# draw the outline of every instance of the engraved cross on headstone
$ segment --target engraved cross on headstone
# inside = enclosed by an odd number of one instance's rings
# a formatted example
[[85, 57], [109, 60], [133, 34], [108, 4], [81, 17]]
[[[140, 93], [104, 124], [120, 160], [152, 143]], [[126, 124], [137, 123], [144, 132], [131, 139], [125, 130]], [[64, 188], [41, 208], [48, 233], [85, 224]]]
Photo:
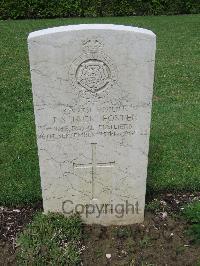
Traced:
[[74, 168], [85, 169], [91, 168], [92, 180], [92, 198], [94, 198], [95, 184], [95, 180], [97, 177], [97, 168], [102, 167], [106, 168], [110, 167], [114, 167], [115, 161], [106, 163], [97, 163], [96, 154], [96, 147], [97, 143], [91, 143], [92, 149], [92, 163], [86, 164], [77, 164], [75, 163], [73, 164]]

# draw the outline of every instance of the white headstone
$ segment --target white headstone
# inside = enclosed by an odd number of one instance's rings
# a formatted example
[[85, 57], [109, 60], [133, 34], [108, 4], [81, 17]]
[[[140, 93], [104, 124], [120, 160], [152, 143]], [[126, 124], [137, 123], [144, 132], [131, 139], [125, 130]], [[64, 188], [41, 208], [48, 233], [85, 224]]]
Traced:
[[128, 26], [112, 25], [94, 25], [85, 25], [65, 26], [32, 32], [28, 38], [30, 63], [36, 127], [44, 211], [63, 212], [66, 216], [76, 212], [80, 213], [83, 220], [90, 224], [94, 223], [106, 225], [115, 224], [131, 224], [143, 221], [145, 200], [149, 140], [154, 71], [154, 63], [156, 40], [154, 33], [148, 30]]

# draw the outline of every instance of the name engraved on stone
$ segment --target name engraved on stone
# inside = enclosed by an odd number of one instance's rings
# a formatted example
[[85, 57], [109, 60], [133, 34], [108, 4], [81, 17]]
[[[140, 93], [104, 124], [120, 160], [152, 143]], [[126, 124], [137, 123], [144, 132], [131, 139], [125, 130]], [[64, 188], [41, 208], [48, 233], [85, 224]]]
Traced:
[[[87, 24], [56, 27], [30, 33], [28, 40], [29, 54], [35, 119], [42, 191], [44, 212], [61, 212], [68, 216], [72, 208], [71, 204], [65, 204], [65, 213], [63, 209], [63, 202], [72, 202], [73, 206], [105, 206], [117, 206], [117, 212], [110, 210], [92, 215], [84, 213], [80, 214], [83, 221], [88, 224], [117, 225], [123, 225], [143, 222], [145, 201], [148, 156], [154, 73], [154, 66], [156, 42], [155, 34], [148, 30], [122, 25]], [[126, 206], [126, 201], [131, 208], [137, 202], [137, 212], [129, 212], [117, 215], [121, 205]]]

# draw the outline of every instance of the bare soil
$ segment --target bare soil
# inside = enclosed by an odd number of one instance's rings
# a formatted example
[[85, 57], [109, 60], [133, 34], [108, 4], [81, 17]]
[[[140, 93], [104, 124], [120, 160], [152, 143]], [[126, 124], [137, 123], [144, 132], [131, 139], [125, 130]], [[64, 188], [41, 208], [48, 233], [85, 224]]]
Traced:
[[[147, 265], [150, 266], [180, 266], [196, 266], [200, 261], [200, 246], [195, 245], [190, 237], [185, 232], [189, 226], [180, 215], [181, 209], [185, 203], [191, 202], [200, 198], [200, 193], [181, 193], [176, 195], [168, 193], [149, 199], [153, 203], [151, 208], [147, 208], [144, 223], [127, 226], [114, 226], [106, 227], [98, 225], [89, 226], [83, 225], [83, 232], [82, 265], [90, 266], [118, 265], [141, 266]], [[14, 208], [0, 207], [0, 265], [16, 265], [16, 235], [23, 230], [26, 224], [32, 221], [35, 212], [42, 209], [41, 202], [33, 206], [17, 206]]]
[[16, 244], [16, 238], [17, 234], [21, 232], [28, 223], [31, 222], [35, 212], [42, 209], [42, 205], [41, 202], [32, 206], [18, 206], [10, 208], [1, 206], [0, 209], [0, 266], [3, 265], [16, 265], [16, 256], [15, 252], [17, 247]]
[[82, 255], [83, 265], [91, 266], [116, 265], [145, 266], [143, 265], [154, 266], [190, 266], [188, 265], [195, 266], [200, 262], [200, 246], [195, 245], [188, 235], [187, 237], [186, 231], [189, 226], [180, 215], [181, 210], [185, 204], [191, 202], [200, 198], [200, 193], [188, 193], [175, 195], [168, 193], [151, 200], [156, 204], [157, 208], [151, 211], [146, 211], [145, 220], [143, 224], [139, 224], [127, 226], [113, 226], [109, 227], [97, 226], [84, 226], [84, 233], [85, 237], [84, 242], [84, 247], [85, 249]]
[[[147, 213], [144, 224], [140, 225], [135, 225], [123, 227], [107, 227], [95, 226], [85, 227], [85, 233], [87, 237], [84, 242], [85, 246], [85, 250], [83, 254], [83, 265], [94, 265], [98, 266], [107, 265], [128, 265], [132, 266], [141, 265], [159, 265], [182, 266], [189, 265], [193, 266], [197, 264], [198, 260], [200, 261], [200, 246], [195, 246], [191, 243], [189, 238], [185, 236], [184, 232], [187, 226], [183, 221], [179, 221], [173, 218], [169, 217], [163, 220], [154, 215]], [[106, 255], [111, 255], [111, 258], [107, 258]]]

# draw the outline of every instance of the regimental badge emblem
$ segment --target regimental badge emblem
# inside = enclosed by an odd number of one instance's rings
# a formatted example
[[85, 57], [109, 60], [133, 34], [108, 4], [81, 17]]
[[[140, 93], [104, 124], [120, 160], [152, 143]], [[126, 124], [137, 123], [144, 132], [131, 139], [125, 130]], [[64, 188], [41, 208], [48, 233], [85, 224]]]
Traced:
[[70, 67], [69, 74], [70, 79], [72, 82], [73, 86], [86, 90], [92, 93], [97, 93], [112, 87], [115, 83], [117, 79], [117, 72], [116, 68], [109, 57], [104, 53], [103, 48], [103, 42], [98, 38], [92, 38], [82, 41], [82, 49], [83, 53], [77, 58], [73, 61]]

